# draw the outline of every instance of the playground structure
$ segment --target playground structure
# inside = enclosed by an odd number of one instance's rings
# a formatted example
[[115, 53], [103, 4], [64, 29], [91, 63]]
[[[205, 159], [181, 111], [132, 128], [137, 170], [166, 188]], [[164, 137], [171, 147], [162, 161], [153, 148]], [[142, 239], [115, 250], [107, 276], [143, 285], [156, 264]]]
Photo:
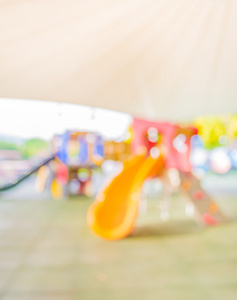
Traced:
[[104, 160], [124, 161], [131, 155], [131, 148], [129, 144], [125, 142], [106, 141], [98, 134], [90, 132], [73, 132], [67, 131], [61, 135], [55, 136], [53, 140], [53, 150], [56, 155], [57, 159], [46, 166], [45, 165], [39, 170], [36, 183], [36, 188], [39, 193], [45, 189], [49, 189], [53, 198], [60, 200], [68, 195], [84, 195], [91, 196], [94, 194], [91, 182], [93, 172], [97, 169], [99, 170]]
[[139, 204], [142, 194], [142, 188], [144, 181], [148, 178], [159, 176], [163, 181], [165, 186], [170, 185], [169, 170], [175, 170], [179, 178], [178, 191], [187, 197], [195, 209], [201, 224], [216, 225], [227, 220], [226, 217], [222, 214], [216, 203], [209, 197], [201, 187], [198, 179], [191, 173], [192, 169], [189, 158], [191, 137], [198, 132], [194, 127], [180, 126], [176, 124], [152, 122], [135, 118], [133, 122], [132, 138], [127, 141], [117, 143], [113, 141], [104, 141], [98, 134], [85, 132], [66, 132], [60, 136], [56, 136], [53, 143], [54, 147], [52, 155], [41, 162], [14, 182], [0, 188], [0, 191], [10, 189], [38, 170], [36, 187], [39, 192], [49, 187], [52, 195], [55, 199], [61, 199], [69, 194], [85, 194], [92, 195], [89, 191], [93, 169], [100, 168], [103, 161], [108, 159], [122, 161], [124, 162], [122, 171], [102, 188], [98, 194], [95, 201], [89, 208], [87, 218], [89, 227], [96, 235], [109, 240], [115, 240], [125, 237], [130, 234], [133, 228], [138, 214]]
[[226, 221], [226, 217], [222, 214], [216, 203], [209, 197], [201, 187], [198, 179], [192, 175], [189, 158], [190, 150], [190, 139], [198, 131], [192, 127], [185, 127], [174, 124], [153, 122], [138, 119], [134, 119], [133, 128], [134, 134], [132, 143], [132, 147], [134, 155], [124, 162], [122, 171], [102, 188], [95, 201], [89, 208], [87, 216], [88, 226], [95, 235], [108, 240], [115, 240], [123, 238], [129, 235], [132, 231], [134, 227], [138, 212], [139, 204], [141, 198], [143, 181], [150, 177], [158, 176], [167, 182], [167, 171], [171, 169], [177, 170], [179, 175], [180, 180], [179, 189], [181, 193], [186, 195], [194, 206], [199, 217], [200, 223], [210, 225], [216, 225], [222, 222]]
[[18, 178], [11, 182], [2, 186], [0, 186], [0, 192], [6, 191], [14, 187], [36, 172], [41, 170], [44, 166], [57, 159], [55, 154], [53, 154], [51, 155], [45, 159], [44, 159], [38, 164], [29, 169], [28, 172], [25, 173], [19, 176]]
[[90, 196], [94, 195], [91, 182], [93, 172], [97, 170], [100, 171], [101, 165], [105, 160], [122, 161], [126, 160], [131, 154], [130, 141], [123, 141], [117, 142], [109, 140], [104, 140], [99, 134], [92, 132], [73, 132], [67, 131], [62, 134], [55, 136], [52, 141], [52, 145], [51, 154], [47, 157], [41, 160], [15, 178], [9, 183], [0, 186], [0, 192], [13, 188], [34, 173], [37, 172], [37, 175], [35, 187], [37, 192], [41, 192], [45, 190], [50, 190], [51, 196], [58, 200], [70, 195], [86, 195]]

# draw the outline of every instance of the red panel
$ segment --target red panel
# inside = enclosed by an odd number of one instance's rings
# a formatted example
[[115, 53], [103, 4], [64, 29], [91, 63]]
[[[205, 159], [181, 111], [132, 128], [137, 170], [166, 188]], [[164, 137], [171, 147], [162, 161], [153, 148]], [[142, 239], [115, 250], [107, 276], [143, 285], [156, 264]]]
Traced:
[[[183, 153], [178, 152], [173, 146], [173, 140], [176, 136], [180, 127], [176, 124], [165, 122], [159, 122], [144, 120], [145, 119], [134, 118], [133, 125], [134, 135], [132, 143], [132, 148], [133, 154], [137, 150], [139, 146], [145, 145], [145, 135], [150, 127], [156, 128], [161, 135], [162, 133], [162, 143], [161, 147], [164, 153], [165, 159], [166, 168], [176, 168], [182, 171], [186, 171], [186, 172], [191, 170], [191, 166], [189, 161], [190, 149], [190, 137], [194, 134], [196, 134], [196, 128], [187, 128], [187, 132], [189, 132], [189, 137], [186, 139], [187, 151]], [[181, 129], [185, 131], [185, 127]]]

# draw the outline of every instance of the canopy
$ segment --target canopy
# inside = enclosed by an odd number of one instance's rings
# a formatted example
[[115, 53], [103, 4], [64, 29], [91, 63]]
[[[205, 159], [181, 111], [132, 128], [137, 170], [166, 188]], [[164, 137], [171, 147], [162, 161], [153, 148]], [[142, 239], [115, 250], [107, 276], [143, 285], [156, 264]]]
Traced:
[[133, 114], [139, 117], [162, 120], [175, 120], [188, 119], [201, 114], [228, 112], [237, 112], [237, 83], [237, 0], [139, 0], [133, 1], [119, 0], [1, 0], [0, 5], [1, 33], [0, 38], [0, 97], [44, 100], [88, 105], [116, 110]]

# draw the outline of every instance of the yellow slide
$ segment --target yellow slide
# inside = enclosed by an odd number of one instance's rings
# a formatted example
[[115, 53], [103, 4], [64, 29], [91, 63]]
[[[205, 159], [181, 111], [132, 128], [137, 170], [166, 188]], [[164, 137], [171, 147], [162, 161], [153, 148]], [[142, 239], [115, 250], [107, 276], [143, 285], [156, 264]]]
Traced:
[[120, 239], [130, 234], [134, 226], [137, 215], [143, 182], [148, 177], [156, 175], [161, 173], [164, 167], [164, 163], [162, 155], [160, 153], [159, 157], [154, 159], [150, 155], [147, 159], [144, 154], [129, 158], [124, 164], [124, 167], [120, 174], [113, 179], [110, 184], [104, 187], [99, 193], [94, 203], [89, 208], [87, 218], [88, 226], [94, 234], [108, 240], [115, 240]]

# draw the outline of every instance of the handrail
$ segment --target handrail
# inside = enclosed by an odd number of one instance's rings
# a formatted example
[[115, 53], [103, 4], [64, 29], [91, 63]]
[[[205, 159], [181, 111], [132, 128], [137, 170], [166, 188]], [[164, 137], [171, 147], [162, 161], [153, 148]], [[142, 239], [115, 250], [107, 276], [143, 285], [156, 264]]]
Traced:
[[32, 168], [26, 173], [18, 177], [18, 179], [13, 182], [10, 183], [2, 186], [0, 186], [0, 192], [5, 191], [14, 187], [27, 178], [35, 172], [39, 170], [42, 166], [48, 163], [52, 160], [56, 158], [56, 154], [53, 154], [46, 159], [42, 161], [39, 165], [35, 166]]

